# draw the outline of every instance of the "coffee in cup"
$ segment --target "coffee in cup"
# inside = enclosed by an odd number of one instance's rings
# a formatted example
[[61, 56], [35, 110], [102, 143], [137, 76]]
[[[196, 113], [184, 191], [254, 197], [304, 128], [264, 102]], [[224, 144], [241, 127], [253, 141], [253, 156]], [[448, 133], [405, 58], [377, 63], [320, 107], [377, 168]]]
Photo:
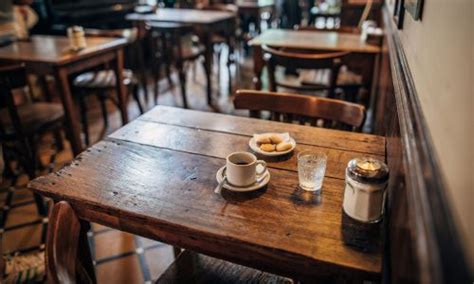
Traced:
[[[226, 172], [227, 180], [231, 185], [238, 186], [242, 187], [249, 186], [255, 183], [257, 176], [265, 173], [266, 169], [266, 162], [262, 160], [257, 160], [256, 156], [250, 153], [246, 152], [236, 152], [227, 156], [226, 161]], [[263, 166], [263, 170], [257, 171], [257, 165]]]

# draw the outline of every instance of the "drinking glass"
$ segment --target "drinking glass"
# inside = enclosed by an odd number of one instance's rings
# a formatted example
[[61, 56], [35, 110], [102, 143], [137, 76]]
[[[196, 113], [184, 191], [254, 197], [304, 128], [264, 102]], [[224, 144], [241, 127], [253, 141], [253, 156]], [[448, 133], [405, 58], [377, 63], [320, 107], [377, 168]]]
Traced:
[[327, 157], [324, 153], [318, 152], [307, 151], [303, 151], [298, 154], [298, 169], [299, 185], [302, 189], [315, 192], [320, 193], [321, 190], [327, 163]]

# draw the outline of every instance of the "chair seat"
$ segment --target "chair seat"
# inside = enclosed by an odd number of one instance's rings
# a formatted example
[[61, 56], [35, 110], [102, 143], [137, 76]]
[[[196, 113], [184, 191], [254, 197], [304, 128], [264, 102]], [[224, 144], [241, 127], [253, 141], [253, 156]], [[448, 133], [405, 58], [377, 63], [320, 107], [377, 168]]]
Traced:
[[[17, 110], [24, 130], [26, 132], [25, 135], [30, 136], [50, 129], [62, 120], [64, 116], [64, 111], [62, 105], [53, 103], [34, 103], [25, 105], [19, 106]], [[0, 118], [5, 128], [5, 135], [14, 135], [14, 127], [12, 123], [7, 109], [0, 110]]]
[[[95, 72], [92, 71], [81, 74], [74, 79], [73, 84], [75, 87], [84, 88], [98, 89], [109, 88], [115, 88], [116, 84], [116, 78], [115, 74], [113, 70], [103, 70]], [[138, 83], [138, 81], [131, 70], [126, 69], [123, 73], [123, 84], [126, 86], [134, 85]]]
[[159, 278], [156, 283], [163, 284], [194, 283], [192, 284], [207, 283], [276, 283], [293, 283], [290, 279], [228, 262], [185, 250], [178, 257]]

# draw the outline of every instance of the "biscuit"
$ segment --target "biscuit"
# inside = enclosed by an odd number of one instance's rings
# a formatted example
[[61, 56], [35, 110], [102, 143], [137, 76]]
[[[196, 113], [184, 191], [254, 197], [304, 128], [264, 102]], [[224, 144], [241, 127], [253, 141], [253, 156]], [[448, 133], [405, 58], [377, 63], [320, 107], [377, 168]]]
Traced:
[[292, 144], [291, 144], [287, 142], [282, 142], [277, 145], [276, 146], [276, 151], [281, 152], [286, 151], [292, 148]]
[[283, 137], [282, 139], [281, 135], [274, 134], [269, 137], [271, 141], [272, 144], [278, 144], [282, 142], [283, 142]]
[[257, 144], [271, 144], [272, 142], [269, 135], [256, 135], [255, 140]]
[[275, 145], [273, 144], [262, 144], [261, 146], [260, 144], [260, 149], [263, 151], [267, 152], [271, 152], [275, 151]]

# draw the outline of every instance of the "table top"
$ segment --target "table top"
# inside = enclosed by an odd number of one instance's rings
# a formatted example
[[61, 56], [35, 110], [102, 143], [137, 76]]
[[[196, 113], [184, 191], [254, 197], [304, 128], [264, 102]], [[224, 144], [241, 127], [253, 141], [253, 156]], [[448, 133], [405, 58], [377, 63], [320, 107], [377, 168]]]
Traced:
[[306, 49], [323, 50], [346, 51], [362, 53], [377, 53], [381, 51], [380, 46], [372, 45], [366, 43], [360, 39], [360, 35], [356, 34], [318, 31], [301, 31], [278, 29], [271, 29], [264, 32], [249, 42], [250, 46], [263, 45], [263, 44], [278, 47], [284, 47]]
[[236, 5], [240, 8], [262, 8], [271, 7], [275, 5], [275, 1], [273, 0], [237, 0], [239, 1], [235, 1], [235, 5]]
[[18, 41], [6, 46], [0, 48], [0, 60], [54, 64], [58, 65], [65, 64], [103, 52], [123, 46], [127, 43], [126, 39], [102, 37], [86, 37], [87, 47], [79, 51], [74, 51], [70, 49], [69, 41], [67, 37], [63, 36], [55, 36], [35, 35], [28, 41]]
[[[369, 156], [384, 160], [385, 138], [372, 135], [332, 130], [240, 117], [158, 106], [79, 155], [70, 165], [55, 173], [35, 179], [28, 187], [43, 195], [70, 202], [80, 218], [196, 251], [273, 272], [296, 273], [310, 276], [322, 271], [371, 277], [377, 277], [381, 270], [381, 252], [363, 253], [343, 244], [341, 233], [341, 212], [346, 162], [356, 157]], [[252, 133], [287, 131], [298, 142], [295, 151], [290, 157], [266, 159], [272, 179], [266, 189], [251, 193], [233, 193], [224, 190], [220, 196], [212, 192], [217, 184], [215, 177], [217, 170], [225, 164], [225, 157], [233, 151], [249, 151], [248, 141]], [[296, 155], [303, 150], [323, 151], [329, 157], [321, 197], [319, 198], [297, 189], [298, 181]]]
[[127, 15], [125, 19], [132, 21], [151, 21], [174, 22], [178, 23], [189, 24], [205, 25], [214, 24], [226, 20], [234, 18], [236, 16], [233, 13], [224, 11], [200, 10], [196, 9], [185, 9], [163, 8], [158, 8], [155, 13], [147, 14], [132, 13]]

